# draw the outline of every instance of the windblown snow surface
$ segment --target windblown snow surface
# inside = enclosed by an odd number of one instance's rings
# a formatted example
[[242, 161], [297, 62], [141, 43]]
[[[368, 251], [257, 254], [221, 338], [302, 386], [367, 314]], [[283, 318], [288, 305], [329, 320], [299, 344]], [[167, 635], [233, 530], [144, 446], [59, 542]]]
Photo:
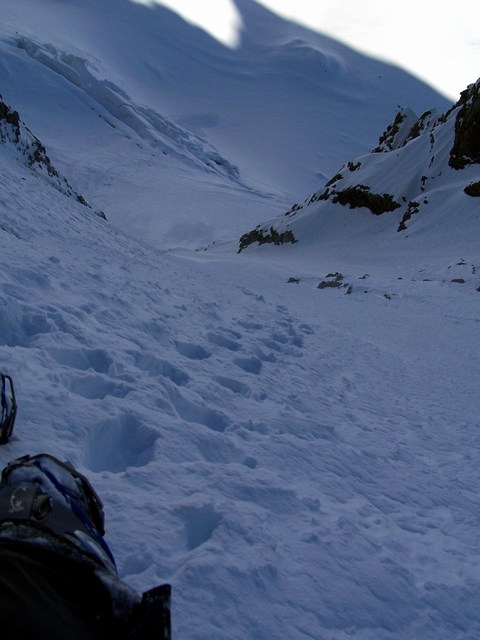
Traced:
[[[480, 402], [479, 398], [480, 278], [478, 200], [463, 193], [463, 186], [479, 178], [477, 164], [457, 172], [446, 167], [448, 121], [437, 140], [438, 168], [451, 173], [422, 182], [426, 154], [407, 150], [429, 145], [429, 135], [398, 151], [402, 170], [386, 171], [396, 151], [365, 157], [396, 110], [385, 90], [349, 85], [342, 74], [364, 79], [377, 64], [398, 101], [410, 89], [415, 111], [446, 107], [442, 98], [395, 70], [322, 41], [337, 65], [323, 93], [309, 82], [307, 65], [296, 120], [288, 104], [281, 119], [278, 95], [268, 89], [261, 97], [277, 117], [262, 116], [243, 131], [239, 115], [265, 79], [296, 83], [299, 76], [278, 77], [266, 70], [265, 49], [217, 53], [215, 65], [238, 68], [236, 93], [216, 94], [208, 112], [195, 95], [195, 64], [214, 43], [166, 11], [149, 9], [120, 0], [114, 13], [112, 3], [33, 1], [6, 1], [0, 37], [2, 95], [33, 133], [21, 125], [22, 152], [12, 126], [4, 125], [0, 153], [0, 367], [15, 378], [19, 412], [13, 439], [0, 450], [1, 465], [22, 454], [46, 451], [72, 462], [90, 478], [105, 503], [107, 538], [122, 578], [139, 591], [167, 581], [173, 585], [173, 632], [176, 639], [461, 640], [480, 638]], [[403, 232], [397, 231], [401, 213], [373, 214], [326, 203], [326, 214], [298, 213], [299, 243], [238, 249], [239, 234], [277, 214], [320, 188], [342, 164], [361, 156], [363, 181], [403, 194], [407, 172], [426, 188], [406, 195], [426, 198]], [[181, 82], [178, 67], [159, 63], [186, 34], [192, 46], [204, 47], [191, 56], [191, 74]], [[283, 38], [285, 29], [297, 30], [248, 2], [239, 2], [247, 17], [254, 11], [258, 24]], [[337, 106], [324, 129], [313, 130], [312, 111], [302, 127], [302, 109], [325, 100], [322, 114]], [[165, 19], [170, 29], [148, 71], [142, 53]], [[36, 135], [40, 138], [59, 175], [26, 158]], [[264, 146], [247, 150], [263, 123], [270, 128], [272, 163]], [[136, 108], [114, 111], [106, 88], [128, 99]], [[113, 43], [121, 24], [125, 24], [124, 49], [116, 67]], [[185, 125], [191, 107], [190, 126], [212, 128], [207, 138]], [[110, 39], [93, 36], [111, 18]], [[188, 47], [176, 45], [185, 73]], [[181, 88], [185, 92], [184, 123], [180, 123]], [[317, 287], [332, 278], [342, 286]], [[350, 121], [355, 110], [369, 120]], [[165, 85], [164, 107], [155, 102]], [[386, 168], [380, 180], [373, 164]], [[453, 174], [462, 188], [452, 188]], [[279, 51], [270, 41], [271, 57]]]

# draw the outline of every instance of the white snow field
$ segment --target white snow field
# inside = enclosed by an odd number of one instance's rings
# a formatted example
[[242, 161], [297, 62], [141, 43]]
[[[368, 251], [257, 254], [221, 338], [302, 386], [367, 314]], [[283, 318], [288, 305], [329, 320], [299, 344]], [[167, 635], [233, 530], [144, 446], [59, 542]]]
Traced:
[[[329, 40], [276, 18], [252, 1], [237, 1], [245, 21], [245, 40], [237, 50], [226, 49], [166, 10], [121, 1], [2, 0], [0, 94], [22, 119], [18, 141], [12, 124], [0, 123], [0, 369], [14, 377], [19, 411], [13, 439], [0, 448], [0, 466], [20, 455], [45, 451], [70, 461], [89, 477], [105, 504], [107, 537], [122, 578], [139, 591], [167, 581], [173, 585], [173, 637], [183, 640], [310, 640], [473, 640], [480, 637], [480, 361], [480, 276], [478, 199], [464, 194], [463, 187], [480, 179], [478, 163], [457, 171], [447, 166], [456, 109], [435, 133], [433, 162], [431, 131], [392, 151], [369, 155], [400, 103], [418, 112], [451, 107], [442, 97], [396, 69], [368, 59]], [[351, 175], [399, 198], [422, 201], [402, 232], [396, 231], [406, 207], [379, 216], [326, 201], [306, 206], [305, 199], [324, 190], [325, 181], [358, 159], [362, 166]], [[296, 201], [304, 207], [288, 219], [299, 238], [296, 244], [251, 246], [238, 253], [240, 235], [291, 208]], [[35, 143], [37, 135], [53, 165], [27, 161]]]

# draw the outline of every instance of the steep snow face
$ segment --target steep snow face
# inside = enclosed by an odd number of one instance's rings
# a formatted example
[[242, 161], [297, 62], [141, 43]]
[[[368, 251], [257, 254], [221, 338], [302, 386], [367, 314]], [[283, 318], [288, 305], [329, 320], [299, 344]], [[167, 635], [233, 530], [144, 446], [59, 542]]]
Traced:
[[[55, 188], [69, 197], [75, 198], [77, 202], [91, 209], [91, 207], [81, 195], [75, 192], [65, 177], [60, 175], [46, 154], [46, 149], [38, 138], [34, 136], [21, 120], [18, 111], [13, 110], [0, 97], [0, 143], [2, 143], [2, 153], [9, 155], [26, 166], [34, 172], [43, 177]], [[96, 211], [98, 216], [105, 218], [104, 212]]]
[[[337, 233], [342, 226], [354, 233], [364, 224], [372, 233], [372, 243], [362, 237], [365, 251], [382, 251], [382, 247], [376, 246], [376, 233], [388, 229], [388, 251], [393, 243], [409, 252], [414, 244], [416, 251], [421, 244], [432, 246], [432, 238], [425, 238], [425, 229], [440, 231], [434, 242], [450, 243], [454, 237], [473, 255], [480, 239], [479, 229], [475, 222], [479, 173], [478, 138], [478, 82], [466, 90], [457, 104], [440, 117], [433, 111], [427, 111], [419, 118], [410, 110], [401, 110], [380, 138], [379, 143], [372, 153], [345, 163], [324, 187], [305, 200], [302, 205], [297, 204], [281, 217], [258, 227], [240, 238], [240, 251], [255, 242], [294, 243], [323, 246], [325, 238]], [[471, 222], [471, 233], [469, 239], [457, 235], [458, 224], [462, 217]], [[372, 214], [382, 216], [381, 220], [366, 219]]]
[[195, 161], [201, 165], [225, 174], [234, 181], [238, 181], [238, 169], [233, 166], [205, 141], [186, 131], [164, 116], [150, 109], [129, 102], [129, 97], [122, 89], [105, 79], [97, 77], [98, 73], [91, 69], [86, 60], [80, 57], [60, 51], [51, 45], [41, 45], [26, 37], [17, 38], [17, 47], [25, 52], [32, 58], [80, 89], [90, 99], [108, 114], [109, 121], [121, 123], [134, 134], [162, 153], [182, 157], [186, 163]]
[[[1, 92], [8, 103], [14, 104], [46, 147], [55, 167], [73, 180], [86, 199], [105, 211], [110, 220], [139, 238], [165, 246], [200, 246], [238, 236], [243, 230], [277, 214], [306, 193], [312, 193], [345, 159], [369, 152], [377, 136], [398, 104], [422, 111], [435, 105], [440, 111], [448, 107], [444, 99], [423, 84], [395, 68], [370, 59], [310, 30], [284, 21], [250, 0], [236, 3], [244, 24], [238, 48], [225, 47], [163, 7], [138, 5], [128, 0], [76, 1], [31, 0], [4, 0], [0, 36]], [[108, 167], [108, 179], [99, 179], [98, 166]]]

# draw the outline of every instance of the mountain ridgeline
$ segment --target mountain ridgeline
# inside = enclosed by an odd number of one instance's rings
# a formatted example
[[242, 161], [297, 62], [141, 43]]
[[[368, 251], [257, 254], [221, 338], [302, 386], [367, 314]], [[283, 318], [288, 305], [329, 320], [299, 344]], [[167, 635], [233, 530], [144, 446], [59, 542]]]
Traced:
[[[45, 177], [53, 187], [68, 197], [75, 199], [78, 203], [90, 209], [92, 208], [82, 195], [76, 192], [65, 177], [60, 174], [51, 161], [43, 144], [30, 130], [20, 118], [19, 113], [4, 102], [0, 94], [0, 144], [6, 145], [13, 153], [19, 162], [38, 175]], [[94, 211], [100, 217], [106, 219], [105, 214], [101, 211]]]
[[480, 196], [480, 79], [461, 93], [459, 101], [443, 114], [437, 114], [435, 110], [427, 111], [420, 118], [409, 108], [401, 109], [382, 135], [372, 153], [347, 162], [321, 189], [308, 197], [303, 204], [295, 204], [284, 214], [242, 235], [239, 242], [238, 253], [255, 243], [280, 245], [315, 240], [322, 236], [322, 226], [329, 217], [339, 214], [338, 206], [362, 210], [364, 214], [391, 216], [397, 231], [405, 235], [414, 219], [428, 209], [442, 192], [443, 196], [435, 206], [452, 206], [452, 198], [464, 199], [461, 207], [478, 210], [478, 202], [472, 199]]

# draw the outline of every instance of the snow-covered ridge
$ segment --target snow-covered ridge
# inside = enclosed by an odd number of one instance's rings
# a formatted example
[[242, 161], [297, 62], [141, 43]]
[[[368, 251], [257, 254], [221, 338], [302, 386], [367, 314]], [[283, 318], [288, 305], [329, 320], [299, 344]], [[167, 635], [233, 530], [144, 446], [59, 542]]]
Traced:
[[368, 211], [376, 215], [387, 214], [398, 232], [414, 231], [413, 218], [432, 210], [434, 204], [436, 218], [452, 215], [452, 198], [458, 198], [457, 208], [473, 212], [479, 205], [471, 198], [480, 195], [479, 165], [480, 159], [480, 128], [478, 114], [480, 108], [479, 81], [466, 88], [457, 104], [440, 116], [434, 110], [425, 112], [420, 118], [410, 109], [402, 109], [380, 137], [378, 146], [369, 154], [348, 162], [318, 191], [307, 198], [303, 204], [296, 204], [280, 217], [243, 235], [240, 241], [239, 251], [256, 242], [260, 244], [271, 243], [278, 245], [290, 243], [320, 241], [327, 218], [341, 213], [335, 205]]
[[[13, 154], [18, 161], [24, 164], [34, 172], [46, 178], [51, 186], [88, 208], [92, 208], [82, 195], [76, 192], [65, 177], [60, 174], [52, 163], [43, 144], [30, 130], [20, 118], [19, 113], [4, 102], [0, 94], [0, 144], [8, 151]], [[102, 218], [106, 217], [102, 211], [94, 212]]]
[[173, 154], [191, 162], [199, 162], [211, 171], [223, 174], [235, 181], [240, 181], [239, 170], [225, 158], [208, 142], [188, 131], [152, 108], [136, 104], [124, 90], [104, 76], [100, 69], [96, 68], [93, 62], [80, 56], [65, 52], [50, 44], [40, 44], [27, 37], [19, 37], [16, 41], [16, 46], [26, 52], [31, 58], [44, 65], [86, 93], [100, 109], [103, 117], [103, 109], [108, 113], [107, 123], [115, 129], [121, 122], [128, 130], [164, 153]]

